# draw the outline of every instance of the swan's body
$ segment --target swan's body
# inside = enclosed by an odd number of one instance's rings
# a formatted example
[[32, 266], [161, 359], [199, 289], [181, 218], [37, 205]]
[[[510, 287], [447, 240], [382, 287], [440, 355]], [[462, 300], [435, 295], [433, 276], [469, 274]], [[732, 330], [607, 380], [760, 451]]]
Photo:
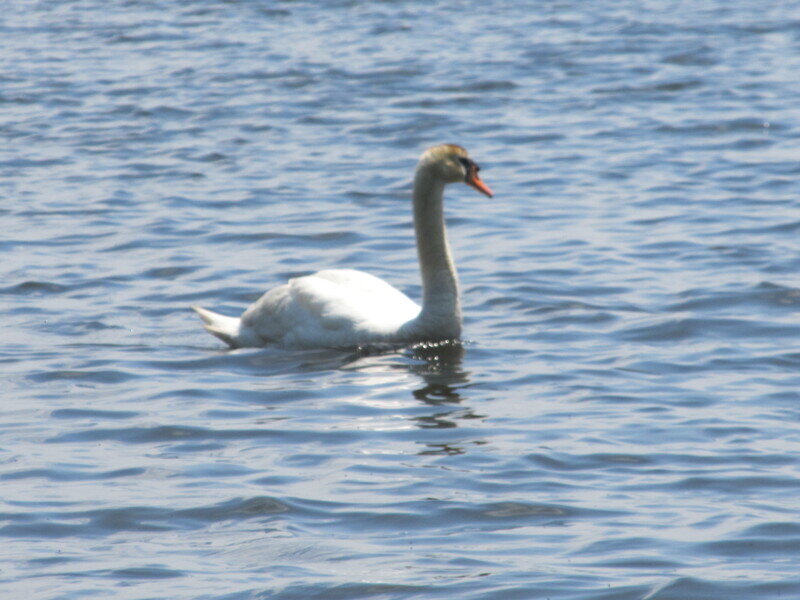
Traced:
[[197, 310], [207, 324], [205, 328], [233, 347], [248, 346], [262, 346], [271, 342], [290, 348], [345, 347], [388, 341], [406, 341], [398, 335], [403, 325], [418, 316], [421, 308], [405, 295], [379, 278], [357, 270], [338, 269], [321, 271], [312, 275], [291, 279], [288, 283], [272, 289], [249, 308], [239, 320], [228, 316], [220, 325], [216, 315], [202, 309]]
[[232, 347], [278, 345], [289, 348], [347, 347], [384, 343], [407, 343], [459, 338], [461, 331], [461, 314], [456, 273], [447, 242], [442, 206], [444, 186], [462, 180], [490, 197], [491, 192], [477, 175], [478, 167], [469, 159], [465, 150], [458, 146], [446, 144], [429, 149], [422, 156], [416, 170], [413, 197], [415, 230], [423, 285], [422, 308], [401, 292], [382, 280], [361, 271], [346, 269], [327, 270], [294, 279], [267, 292], [238, 318], [223, 316], [201, 308], [195, 308], [208, 331]]

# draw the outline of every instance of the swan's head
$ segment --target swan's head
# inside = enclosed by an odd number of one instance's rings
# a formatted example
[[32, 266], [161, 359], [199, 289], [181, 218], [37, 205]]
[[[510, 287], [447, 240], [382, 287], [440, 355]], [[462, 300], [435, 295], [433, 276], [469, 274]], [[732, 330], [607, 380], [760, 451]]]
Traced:
[[492, 190], [482, 181], [478, 175], [480, 168], [468, 155], [467, 151], [463, 147], [453, 144], [443, 144], [428, 149], [421, 157], [420, 164], [432, 169], [435, 174], [447, 183], [463, 182], [489, 197], [493, 196]]

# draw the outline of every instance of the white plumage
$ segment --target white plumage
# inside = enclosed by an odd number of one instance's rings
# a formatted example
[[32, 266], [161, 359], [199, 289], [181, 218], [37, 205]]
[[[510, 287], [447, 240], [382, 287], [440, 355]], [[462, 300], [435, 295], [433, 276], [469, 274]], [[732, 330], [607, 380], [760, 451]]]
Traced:
[[463, 181], [490, 197], [491, 192], [477, 175], [478, 168], [462, 147], [446, 144], [429, 149], [423, 154], [417, 167], [414, 185], [414, 220], [423, 285], [423, 303], [422, 308], [401, 292], [377, 277], [352, 269], [324, 270], [311, 275], [296, 278], [267, 292], [238, 318], [221, 315], [199, 307], [193, 307], [203, 320], [205, 329], [232, 347], [278, 345], [288, 348], [350, 347], [380, 343], [405, 343], [459, 338], [461, 328], [461, 315], [456, 274], [447, 243], [442, 207], [444, 184]]

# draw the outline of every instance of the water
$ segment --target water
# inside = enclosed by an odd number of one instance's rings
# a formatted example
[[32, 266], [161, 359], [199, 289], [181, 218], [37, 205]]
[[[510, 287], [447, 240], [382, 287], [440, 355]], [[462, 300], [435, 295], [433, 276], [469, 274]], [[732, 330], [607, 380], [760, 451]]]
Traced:
[[[799, 88], [800, 2], [574, 2], [117, 2], [6, 2], [0, 27], [1, 361], [4, 401], [0, 408], [0, 589], [7, 598], [85, 599], [481, 599], [656, 600], [800, 598], [800, 405]], [[237, 315], [266, 288], [315, 269], [348, 266], [366, 270], [419, 297], [409, 206], [411, 172], [422, 149], [443, 141], [468, 147], [497, 196], [488, 201], [465, 187], [449, 189], [446, 208], [463, 290], [466, 343], [383, 354], [226, 349], [203, 331], [189, 304]]]

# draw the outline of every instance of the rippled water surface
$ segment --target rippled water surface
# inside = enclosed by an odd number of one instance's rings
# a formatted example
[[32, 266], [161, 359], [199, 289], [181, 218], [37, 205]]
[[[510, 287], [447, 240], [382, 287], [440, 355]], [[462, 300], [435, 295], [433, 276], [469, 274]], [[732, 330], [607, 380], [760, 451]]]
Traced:
[[[0, 17], [0, 271], [2, 405], [0, 412], [0, 589], [7, 598], [189, 599], [744, 600], [800, 597], [800, 149], [800, 6], [799, 2], [424, 2], [10, 1]], [[315, 269], [351, 266], [381, 276], [416, 298], [420, 293], [409, 206], [412, 169], [421, 151], [439, 141], [468, 147], [497, 195], [490, 201], [459, 185], [448, 189], [447, 212], [464, 295], [466, 343], [388, 353], [226, 349], [202, 330], [190, 304], [237, 315], [266, 288]]]

